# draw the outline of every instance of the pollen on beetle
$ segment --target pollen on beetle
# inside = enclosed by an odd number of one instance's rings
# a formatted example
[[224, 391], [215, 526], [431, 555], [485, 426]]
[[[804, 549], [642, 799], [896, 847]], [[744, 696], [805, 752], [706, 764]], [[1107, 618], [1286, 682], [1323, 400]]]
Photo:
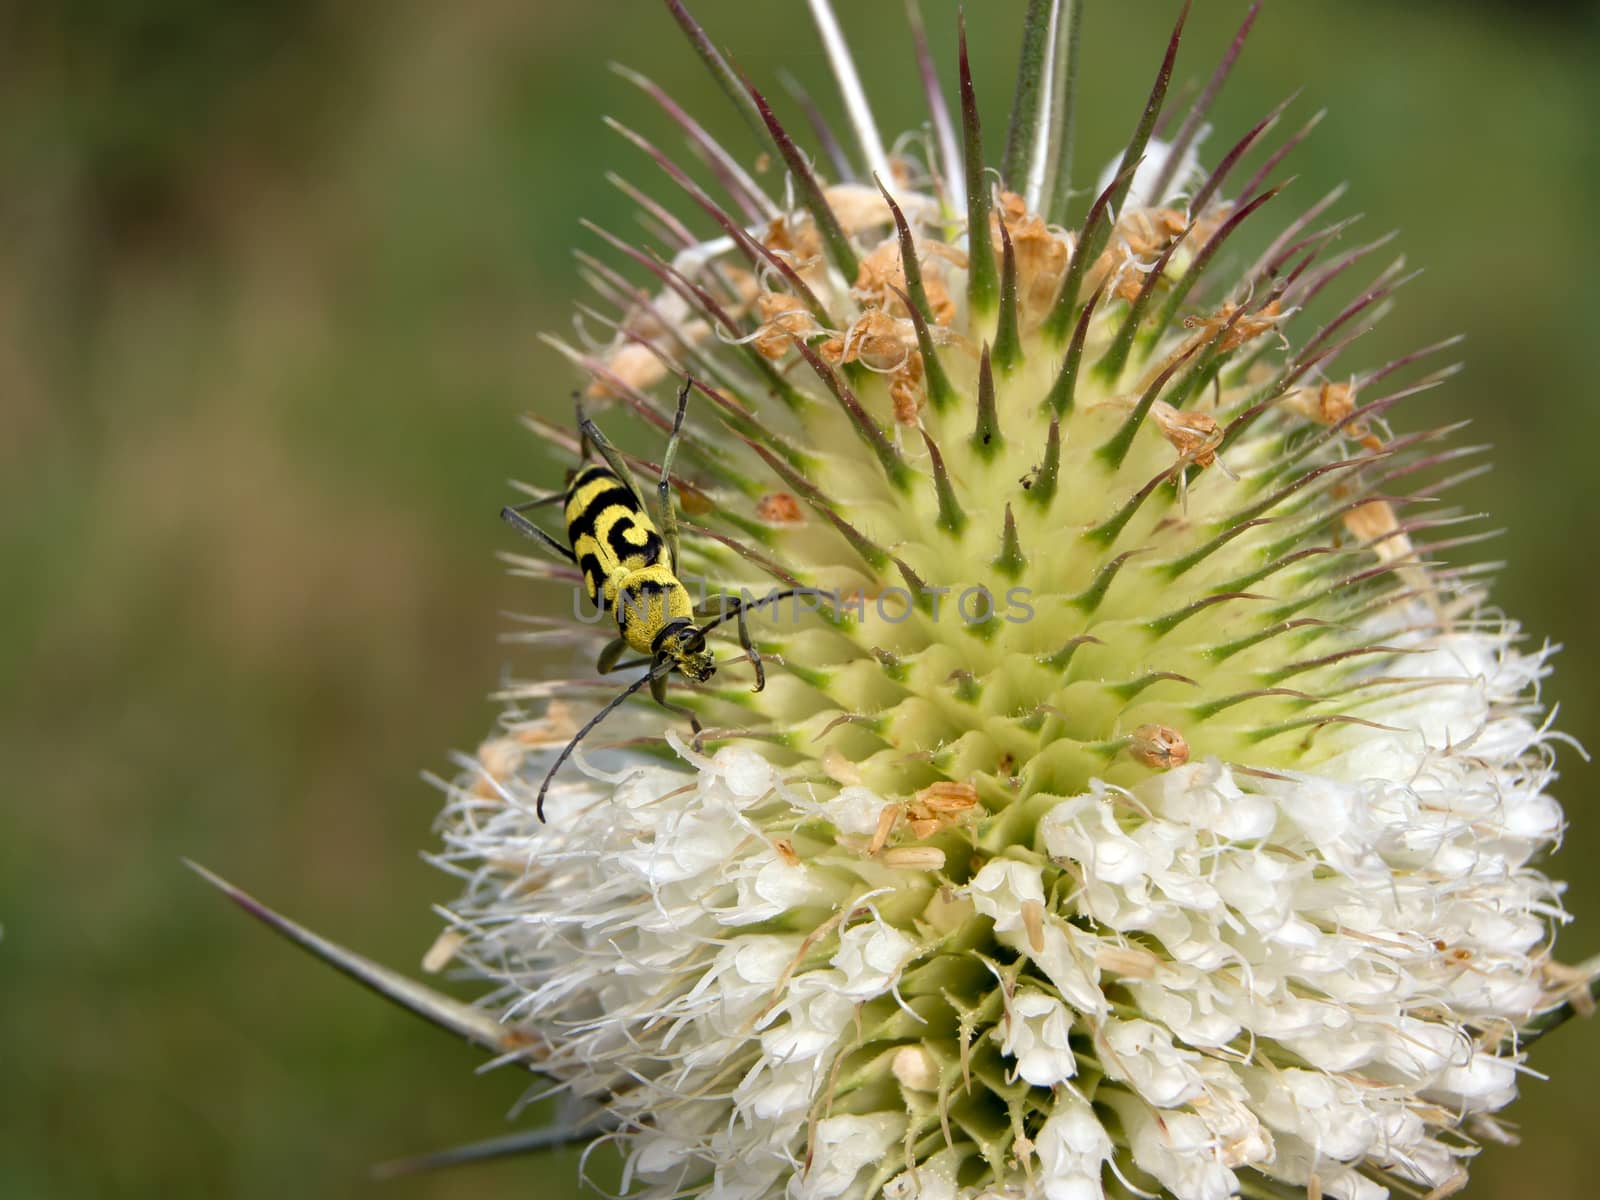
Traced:
[[[515, 558], [517, 572], [547, 582], [528, 642], [583, 652], [568, 674], [512, 681], [507, 718], [449, 788], [438, 863], [465, 883], [424, 969], [456, 964], [484, 982], [493, 1033], [440, 1002], [450, 1022], [568, 1094], [572, 1136], [617, 1148], [628, 1194], [725, 1200], [1083, 1200], [1114, 1195], [1383, 1197], [1449, 1194], [1515, 1095], [1526, 1044], [1573, 1013], [1591, 1011], [1595, 971], [1555, 961], [1562, 889], [1541, 868], [1561, 833], [1551, 733], [1536, 696], [1549, 656], [1488, 607], [1479, 569], [1448, 564], [1462, 517], [1441, 503], [1451, 430], [1407, 430], [1401, 401], [1451, 375], [1427, 364], [1449, 341], [1383, 364], [1363, 363], [1361, 334], [1406, 280], [1396, 263], [1370, 274], [1325, 213], [1338, 197], [1300, 197], [1280, 161], [1309, 128], [1285, 132], [1286, 106], [1201, 157], [1208, 113], [1256, 12], [1188, 111], [1161, 118], [1183, 27], [1174, 30], [1128, 144], [1103, 170], [1069, 162], [1082, 4], [1029, 3], [1010, 122], [982, 119], [963, 29], [949, 30], [959, 74], [947, 99], [918, 17], [907, 40], [907, 82], [925, 90], [926, 128], [886, 138], [828, 0], [808, 2], [848, 119], [806, 140], [764, 80], [746, 81], [679, 0], [665, 7], [761, 143], [751, 152], [724, 147], [651, 81], [626, 71], [675, 128], [658, 137], [612, 125], [664, 181], [641, 206], [661, 245], [594, 228], [601, 253], [581, 256], [616, 334], [608, 344], [553, 344], [578, 371], [589, 426], [529, 419], [555, 456], [536, 469], [557, 482], [614, 430], [634, 488], [606, 489], [651, 557], [652, 594], [677, 598], [670, 638], [700, 656], [625, 662], [610, 619], [585, 623], [567, 593], [588, 578], [568, 548], [597, 544], [597, 516], [536, 529], [550, 555]], [[663, 148], [682, 133], [707, 171], [684, 171]], [[1320, 325], [1308, 300], [1343, 289], [1353, 298]]]

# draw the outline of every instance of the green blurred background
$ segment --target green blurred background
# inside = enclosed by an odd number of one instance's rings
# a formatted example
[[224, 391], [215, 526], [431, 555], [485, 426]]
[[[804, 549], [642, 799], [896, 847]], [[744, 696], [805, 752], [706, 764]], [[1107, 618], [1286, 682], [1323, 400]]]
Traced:
[[[477, 1078], [478, 1056], [341, 981], [251, 925], [177, 864], [189, 854], [346, 943], [408, 969], [431, 941], [451, 883], [420, 860], [440, 797], [418, 778], [485, 734], [496, 710], [484, 697], [514, 655], [496, 640], [508, 611], [541, 603], [493, 557], [514, 544], [495, 516], [509, 477], [548, 478], [557, 468], [515, 421], [522, 410], [564, 411], [572, 376], [535, 334], [569, 327], [580, 216], [628, 229], [626, 205], [602, 180], [611, 167], [667, 196], [653, 169], [598, 123], [608, 111], [669, 142], [667, 123], [604, 65], [613, 58], [650, 72], [743, 153], [750, 145], [660, 7], [645, 0], [396, 0], [392, 3], [65, 0], [0, 10], [0, 760], [9, 779], [0, 821], [0, 1196], [555, 1196], [567, 1194], [573, 1161], [514, 1161], [449, 1176], [376, 1185], [365, 1174], [376, 1160], [496, 1133], [526, 1080], [506, 1070]], [[1483, 553], [1510, 559], [1495, 596], [1531, 633], [1566, 645], [1545, 698], [1562, 706], [1561, 728], [1599, 746], [1596, 514], [1600, 509], [1600, 434], [1593, 383], [1597, 308], [1595, 22], [1588, 5], [1299, 0], [1269, 7], [1215, 114], [1213, 154], [1293, 88], [1331, 115], [1296, 158], [1300, 206], [1346, 178], [1366, 235], [1392, 227], [1423, 275], [1351, 367], [1464, 331], [1468, 372], [1399, 415], [1403, 428], [1467, 417], [1498, 448], [1495, 471], [1459, 496], [1511, 531]], [[1526, 1144], [1479, 1161], [1471, 1196], [1592, 1196], [1600, 1027], [1576, 1026], [1538, 1047], [1517, 1118]], [[1106, 162], [1130, 129], [1176, 5], [1091, 3], [1079, 179]], [[771, 92], [782, 68], [824, 93], [825, 64], [799, 2], [696, 0], [695, 12]], [[1591, 772], [1570, 752], [1560, 793], [1574, 824], [1553, 870], [1573, 880], [1567, 961], [1600, 951], [1600, 824]], [[918, 118], [901, 5], [883, 0], [845, 15], [883, 126], [900, 129]], [[1003, 126], [1021, 0], [969, 4], [975, 67], [993, 141]], [[1203, 80], [1244, 9], [1235, 0], [1200, 0], [1178, 78]], [[952, 78], [954, 4], [924, 6], [947, 80]]]

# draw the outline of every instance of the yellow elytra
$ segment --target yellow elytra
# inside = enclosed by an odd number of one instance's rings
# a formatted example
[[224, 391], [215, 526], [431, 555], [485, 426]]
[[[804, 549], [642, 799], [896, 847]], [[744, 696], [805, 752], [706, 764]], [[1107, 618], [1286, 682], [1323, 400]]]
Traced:
[[669, 659], [678, 670], [695, 681], [709, 680], [715, 669], [702, 635], [693, 629], [695, 607], [687, 588], [676, 576], [667, 545], [630, 486], [606, 465], [594, 464], [582, 469], [569, 484], [565, 500], [565, 519], [571, 551], [583, 575], [586, 594], [598, 607], [613, 612], [622, 643], [637, 654]]

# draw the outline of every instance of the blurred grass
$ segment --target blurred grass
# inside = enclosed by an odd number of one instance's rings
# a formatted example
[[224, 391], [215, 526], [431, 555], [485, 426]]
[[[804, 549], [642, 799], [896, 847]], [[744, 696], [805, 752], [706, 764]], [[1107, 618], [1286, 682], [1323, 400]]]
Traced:
[[[598, 126], [603, 111], [668, 137], [641, 97], [603, 67], [612, 57], [648, 71], [737, 146], [748, 144], [662, 12], [637, 0], [370, 4], [74, 0], [0, 14], [0, 699], [0, 756], [13, 783], [0, 814], [0, 1196], [563, 1195], [573, 1161], [507, 1163], [448, 1178], [370, 1185], [365, 1167], [384, 1158], [500, 1132], [524, 1081], [505, 1072], [475, 1078], [477, 1057], [267, 939], [177, 866], [190, 854], [342, 941], [403, 967], [427, 947], [450, 883], [419, 860], [439, 798], [417, 778], [489, 728], [505, 611], [531, 602], [494, 562], [506, 477], [541, 478], [555, 468], [514, 422], [522, 409], [563, 410], [572, 378], [536, 332], [566, 326], [579, 288], [569, 254], [580, 216], [628, 227], [605, 169], [654, 185], [651, 169]], [[1600, 746], [1600, 641], [1592, 615], [1600, 473], [1592, 463], [1596, 278], [1593, 23], [1583, 7], [1319, 0], [1269, 9], [1216, 112], [1219, 144], [1302, 84], [1301, 115], [1327, 105], [1331, 115], [1293, 162], [1299, 206], [1343, 178], [1372, 233], [1399, 225], [1409, 259], [1428, 268], [1360, 357], [1365, 363], [1463, 331], [1468, 373], [1400, 415], [1405, 428], [1471, 416], [1498, 467], [1460, 497], [1511, 531], [1488, 551], [1511, 559], [1495, 594], [1531, 633], [1567, 644], [1547, 693], [1568, 732]], [[1600, 1030], [1578, 1026], [1541, 1044], [1518, 1108], [1526, 1146], [1484, 1156], [1471, 1196], [1588, 1196]], [[1096, 6], [1091, 14], [1080, 179], [1109, 158], [1133, 122], [1174, 4]], [[699, 0], [696, 11], [758, 81], [786, 68], [821, 92], [825, 66], [800, 6]], [[1562, 796], [1574, 823], [1554, 871], [1573, 880], [1567, 960], [1600, 951], [1600, 825], [1589, 775], [1570, 753]], [[898, 4], [847, 15], [884, 126], [916, 120]], [[970, 16], [981, 93], [991, 124], [1003, 122], [1019, 2]], [[1203, 79], [1244, 6], [1207, 0], [1196, 14], [1179, 77]], [[953, 3], [925, 5], [947, 69]]]

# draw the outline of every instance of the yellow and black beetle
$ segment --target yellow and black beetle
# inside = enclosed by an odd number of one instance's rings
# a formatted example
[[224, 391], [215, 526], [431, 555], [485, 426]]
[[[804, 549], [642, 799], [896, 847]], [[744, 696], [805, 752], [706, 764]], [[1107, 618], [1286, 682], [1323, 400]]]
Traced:
[[[670, 475], [683, 425], [692, 381], [687, 379], [679, 393], [673, 427], [663, 457], [657, 490], [659, 527], [654, 523], [622, 457], [591, 419], [578, 412], [583, 451], [592, 444], [603, 460], [578, 469], [563, 492], [502, 510], [502, 519], [580, 568], [588, 599], [614, 615], [619, 635], [602, 650], [596, 668], [602, 673], [648, 664], [648, 672], [613, 698], [569, 740], [546, 774], [538, 794], [536, 811], [542, 822], [544, 797], [554, 776], [580, 741], [626, 699], [647, 685], [658, 704], [687, 716], [696, 734], [701, 729], [695, 713], [666, 699], [667, 678], [675, 670], [697, 683], [709, 680], [717, 669], [706, 643], [706, 633], [730, 619], [736, 619], [740, 644], [755, 673], [755, 692], [766, 686], [762, 659], [751, 642], [745, 605], [740, 598], [712, 597], [716, 615], [703, 625], [694, 624], [699, 611], [678, 574], [678, 527], [670, 490]], [[562, 543], [524, 517], [522, 510], [563, 500], [568, 546]], [[769, 603], [793, 593], [764, 596], [759, 603]], [[619, 662], [628, 650], [644, 657]]]

